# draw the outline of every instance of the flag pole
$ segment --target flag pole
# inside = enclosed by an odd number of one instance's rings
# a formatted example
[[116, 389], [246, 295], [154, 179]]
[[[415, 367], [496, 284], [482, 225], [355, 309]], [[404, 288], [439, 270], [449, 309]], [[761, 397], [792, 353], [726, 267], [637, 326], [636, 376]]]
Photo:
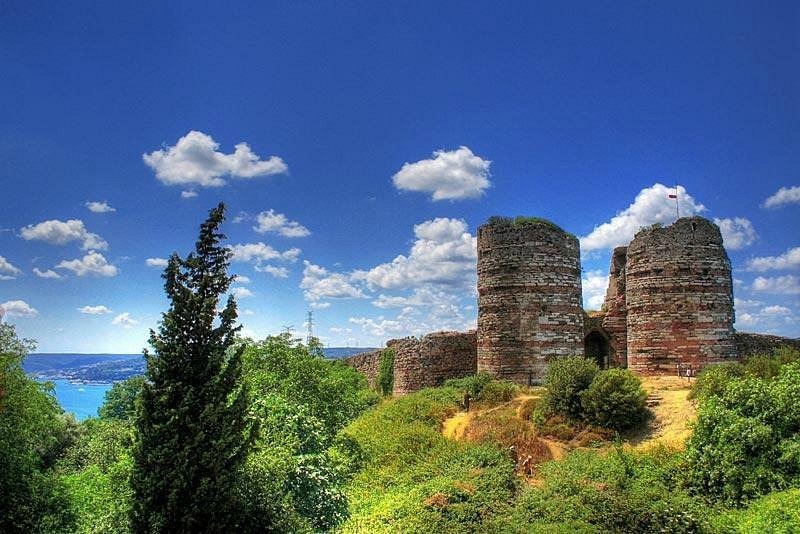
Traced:
[[676, 213], [677, 219], [680, 219], [679, 205], [678, 194], [678, 186], [676, 183], [675, 189], [676, 209]]

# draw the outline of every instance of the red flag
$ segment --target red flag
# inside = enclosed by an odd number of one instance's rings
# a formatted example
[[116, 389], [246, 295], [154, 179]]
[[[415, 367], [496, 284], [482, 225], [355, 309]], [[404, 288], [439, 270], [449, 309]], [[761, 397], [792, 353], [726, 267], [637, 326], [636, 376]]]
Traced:
[[670, 194], [669, 193], [668, 198], [673, 199], [677, 199], [677, 194]]

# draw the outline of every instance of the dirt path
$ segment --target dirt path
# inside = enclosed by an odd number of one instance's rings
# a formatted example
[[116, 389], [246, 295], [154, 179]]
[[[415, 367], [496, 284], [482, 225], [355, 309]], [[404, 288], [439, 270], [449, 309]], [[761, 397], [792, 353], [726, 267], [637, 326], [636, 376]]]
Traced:
[[647, 377], [643, 379], [643, 387], [653, 396], [658, 397], [658, 403], [650, 407], [654, 414], [653, 418], [644, 429], [630, 436], [626, 436], [627, 440], [633, 446], [637, 448], [648, 448], [659, 445], [664, 445], [676, 448], [683, 448], [691, 433], [690, 425], [696, 417], [696, 404], [687, 399], [691, 385], [684, 379], [670, 376], [668, 377]]

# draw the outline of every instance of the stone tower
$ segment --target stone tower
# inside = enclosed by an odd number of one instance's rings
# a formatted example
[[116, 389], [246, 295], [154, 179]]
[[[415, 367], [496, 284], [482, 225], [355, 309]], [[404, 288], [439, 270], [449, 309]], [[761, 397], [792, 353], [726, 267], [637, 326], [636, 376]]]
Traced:
[[627, 259], [627, 246], [622, 246], [614, 249], [609, 272], [609, 282], [603, 306], [602, 326], [610, 336], [610, 343], [609, 366], [627, 368], [627, 321], [625, 276]]
[[550, 358], [583, 353], [583, 315], [581, 289], [579, 244], [578, 239], [547, 220], [520, 217], [516, 219], [492, 218], [478, 229], [478, 304], [477, 369], [498, 377], [526, 384], [542, 380]]
[[627, 310], [627, 365], [633, 370], [644, 374], [657, 373], [674, 373], [678, 364], [690, 364], [695, 367], [736, 358], [733, 324], [734, 320], [732, 288], [731, 265], [723, 244], [719, 228], [709, 220], [699, 217], [685, 217], [668, 227], [653, 226], [639, 231], [628, 247], [625, 265], [625, 306]]

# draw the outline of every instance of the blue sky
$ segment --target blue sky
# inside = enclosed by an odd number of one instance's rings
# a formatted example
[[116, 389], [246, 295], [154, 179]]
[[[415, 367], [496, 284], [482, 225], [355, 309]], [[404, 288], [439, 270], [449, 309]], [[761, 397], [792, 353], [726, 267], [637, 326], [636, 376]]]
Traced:
[[5, 1], [0, 8], [0, 191], [0, 303], [21, 334], [38, 340], [40, 352], [139, 352], [165, 307], [158, 259], [189, 251], [207, 211], [222, 200], [230, 207], [225, 230], [236, 253], [232, 271], [245, 277], [235, 284], [246, 332], [259, 337], [292, 326], [302, 334], [307, 309], [314, 309], [314, 331], [327, 345], [377, 346], [389, 338], [475, 325], [474, 234], [489, 215], [534, 215], [548, 218], [582, 238], [585, 306], [596, 307], [603, 295], [611, 247], [627, 242], [640, 225], [675, 219], [667, 188], [678, 184], [683, 213], [699, 213], [721, 223], [734, 269], [738, 329], [800, 336], [800, 9], [796, 2], [551, 3], [515, 2], [283, 2], [215, 5], [192, 2], [104, 2], [75, 4]]

